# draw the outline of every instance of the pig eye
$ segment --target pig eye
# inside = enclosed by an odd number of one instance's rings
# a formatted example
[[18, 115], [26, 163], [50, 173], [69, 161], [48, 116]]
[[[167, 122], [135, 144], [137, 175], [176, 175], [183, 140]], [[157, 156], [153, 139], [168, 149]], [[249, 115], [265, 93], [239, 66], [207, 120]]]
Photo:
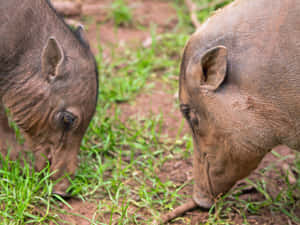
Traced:
[[68, 131], [72, 128], [77, 118], [72, 113], [65, 111], [61, 112], [59, 112], [58, 115], [58, 120], [60, 124], [63, 129], [63, 130]]
[[180, 107], [180, 109], [184, 117], [188, 120], [190, 120], [190, 109], [188, 105], [186, 104], [181, 104]]

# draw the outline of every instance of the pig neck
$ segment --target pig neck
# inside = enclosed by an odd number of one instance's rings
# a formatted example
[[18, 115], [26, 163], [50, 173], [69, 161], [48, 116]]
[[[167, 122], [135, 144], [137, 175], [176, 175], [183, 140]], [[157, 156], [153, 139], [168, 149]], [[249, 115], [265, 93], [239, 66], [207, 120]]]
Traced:
[[[75, 52], [69, 53], [68, 51], [74, 47], [74, 42], [78, 43], [75, 37], [72, 33], [58, 17], [47, 2], [43, 0], [15, 1], [20, 3], [20, 7], [16, 9], [18, 17], [13, 19], [12, 25], [21, 23], [24, 19], [22, 23], [26, 23], [25, 27], [20, 27], [17, 36], [12, 39], [17, 42], [9, 44], [13, 46], [23, 46], [15, 49], [14, 56], [6, 63], [11, 70], [0, 71], [0, 95], [5, 106], [9, 109], [14, 121], [24, 130], [31, 130], [35, 131], [37, 129], [32, 129], [37, 123], [37, 121], [46, 121], [50, 114], [52, 109], [49, 105], [51, 87], [46, 78], [46, 75], [41, 73], [41, 58], [44, 47], [50, 37], [55, 37], [62, 47], [65, 55], [75, 54]], [[45, 117], [39, 118], [35, 115], [41, 115], [41, 110]]]

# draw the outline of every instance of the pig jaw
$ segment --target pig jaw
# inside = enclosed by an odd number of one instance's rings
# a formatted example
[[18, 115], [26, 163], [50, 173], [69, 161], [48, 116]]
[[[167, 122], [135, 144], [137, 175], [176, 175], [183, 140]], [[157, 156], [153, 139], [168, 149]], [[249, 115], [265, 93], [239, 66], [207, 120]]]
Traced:
[[213, 205], [217, 198], [228, 192], [234, 185], [237, 181], [249, 175], [259, 164], [266, 152], [259, 151], [255, 151], [248, 146], [249, 148], [245, 149], [234, 146], [229, 146], [230, 141], [225, 140], [220, 143], [223, 148], [217, 147], [213, 150], [202, 144], [198, 145], [194, 143], [195, 146], [193, 158], [193, 173], [195, 182], [193, 192], [193, 199], [200, 207], [208, 209]]
[[70, 184], [70, 183], [69, 179], [73, 179], [77, 166], [78, 162], [78, 158], [77, 155], [79, 151], [80, 145], [79, 143], [77, 146], [71, 146], [71, 148], [62, 149], [60, 152], [55, 154], [52, 159], [53, 163], [50, 168], [51, 170], [55, 172], [51, 179], [59, 181], [54, 185], [53, 189], [53, 193], [57, 194], [63, 197], [68, 197], [68, 195], [67, 190]]
[[214, 195], [210, 192], [212, 192], [209, 181], [210, 181], [208, 175], [207, 171], [205, 169], [205, 163], [204, 163], [199, 156], [198, 152], [194, 152], [193, 163], [193, 174], [195, 182], [193, 188], [193, 199], [197, 204], [199, 206], [203, 208], [208, 209], [213, 205], [214, 201]]

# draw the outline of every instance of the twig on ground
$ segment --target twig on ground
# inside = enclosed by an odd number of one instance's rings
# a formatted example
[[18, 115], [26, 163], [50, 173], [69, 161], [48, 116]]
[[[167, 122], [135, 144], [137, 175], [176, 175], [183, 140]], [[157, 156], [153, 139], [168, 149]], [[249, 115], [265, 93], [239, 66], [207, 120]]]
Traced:
[[198, 206], [192, 199], [190, 200], [184, 204], [176, 208], [172, 211], [162, 216], [161, 224], [164, 224], [171, 220], [180, 216], [189, 211], [194, 209], [198, 207]]
[[185, 4], [186, 4], [190, 13], [190, 17], [193, 24], [196, 28], [200, 27], [201, 25], [202, 24], [198, 21], [196, 11], [197, 11], [197, 7], [195, 3], [192, 2], [192, 0], [185, 0]]

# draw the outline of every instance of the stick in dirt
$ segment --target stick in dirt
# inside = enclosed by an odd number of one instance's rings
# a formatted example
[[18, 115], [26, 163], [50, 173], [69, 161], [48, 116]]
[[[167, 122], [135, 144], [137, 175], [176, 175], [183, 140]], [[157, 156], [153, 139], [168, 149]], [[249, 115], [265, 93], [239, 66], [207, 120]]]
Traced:
[[197, 7], [195, 3], [192, 2], [192, 0], [185, 0], [185, 4], [186, 4], [190, 13], [190, 17], [193, 24], [196, 28], [200, 27], [201, 25], [202, 24], [198, 21], [196, 11], [197, 11]]
[[184, 204], [176, 208], [172, 211], [162, 216], [161, 224], [164, 224], [175, 218], [176, 218], [191, 210], [198, 208], [198, 206], [194, 201], [193, 199], [190, 200]]

